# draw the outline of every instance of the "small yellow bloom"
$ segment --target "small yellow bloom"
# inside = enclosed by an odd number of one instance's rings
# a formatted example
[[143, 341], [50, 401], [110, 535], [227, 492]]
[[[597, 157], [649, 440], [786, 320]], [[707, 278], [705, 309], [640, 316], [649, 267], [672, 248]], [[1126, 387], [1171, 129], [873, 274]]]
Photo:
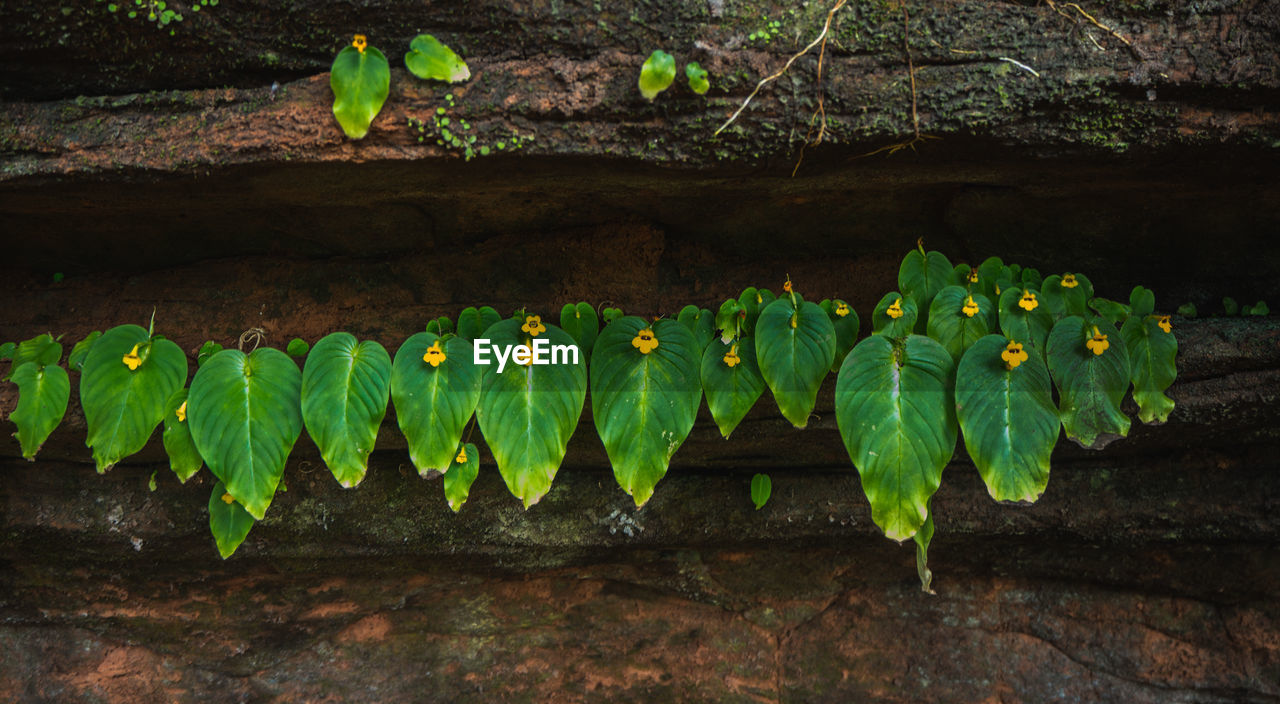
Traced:
[[632, 345], [636, 348], [643, 354], [648, 354], [660, 345], [651, 328], [645, 328], [638, 333], [632, 340]]
[[522, 325], [521, 330], [535, 337], [547, 330], [546, 326], [542, 324], [540, 316], [534, 315], [530, 316], [526, 316], [526, 322]]
[[367, 46], [367, 40], [365, 35], [360, 34], [356, 34], [353, 39], [352, 46], [357, 49], [360, 53], [364, 53]]
[[731, 348], [723, 357], [723, 361], [725, 365], [731, 368], [742, 362], [737, 352], [737, 346], [735, 343]]
[[1074, 288], [1078, 286], [1078, 283], [1074, 274], [1068, 273], [1064, 273], [1061, 278], [1060, 285], [1065, 288]]
[[973, 299], [972, 296], [968, 296], [965, 301], [961, 311], [968, 317], [971, 318], [980, 311], [979, 307]]
[[995, 293], [998, 297], [1001, 293], [1001, 290], [997, 283], [995, 287]]
[[187, 401], [184, 401], [176, 410], [175, 414], [179, 422], [185, 422], [187, 414], [186, 411], [187, 405]]
[[895, 320], [903, 316], [903, 311], [901, 305], [901, 299], [896, 299], [888, 308], [886, 311], [887, 315]]
[[1093, 337], [1086, 342], [1086, 347], [1096, 355], [1102, 355], [1109, 347], [1109, 343], [1107, 339], [1107, 335], [1100, 333], [1099, 329], [1095, 326], [1093, 329]]
[[424, 362], [430, 364], [433, 368], [438, 366], [447, 359], [446, 353], [441, 346], [438, 338], [426, 351], [423, 357]]
[[229, 505], [234, 503], [235, 501], [234, 497], [230, 493], [226, 493], [220, 498], [223, 502]]
[[850, 310], [849, 306], [843, 302], [838, 302], [835, 308], [835, 314], [839, 317], [845, 317], [849, 314]]
[[1157, 322], [1158, 326], [1166, 333], [1171, 333], [1171, 324], [1169, 315], [1163, 315], [1158, 317]]
[[971, 283], [977, 283], [979, 279], [978, 269], [974, 268], [976, 269], [971, 269], [968, 275], [968, 281]]
[[135, 371], [139, 367], [142, 362], [141, 358], [138, 353], [139, 344], [135, 344], [130, 352], [123, 356], [122, 361], [131, 371]]
[[784, 292], [791, 293], [793, 289], [792, 288], [792, 283], [789, 279], [784, 282], [783, 288]]
[[1029, 312], [1033, 310], [1039, 306], [1035, 293], [1029, 290], [1026, 290], [1018, 303], [1019, 307]]
[[1006, 348], [1001, 353], [1001, 358], [1006, 364], [1007, 370], [1013, 370], [1028, 359], [1028, 355], [1023, 349], [1022, 344], [1012, 341], [1010, 341]]
[[468, 455], [467, 457], [465, 446], [460, 449], [458, 454], [454, 460], [459, 464], [465, 464], [468, 460]]

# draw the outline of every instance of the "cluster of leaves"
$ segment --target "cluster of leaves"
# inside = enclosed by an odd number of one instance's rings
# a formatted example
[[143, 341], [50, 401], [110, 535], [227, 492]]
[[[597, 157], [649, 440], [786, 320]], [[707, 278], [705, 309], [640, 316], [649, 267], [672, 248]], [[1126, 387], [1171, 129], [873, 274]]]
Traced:
[[[642, 65], [638, 81], [638, 87], [643, 97], [647, 100], [652, 101], [673, 83], [676, 75], [676, 63], [673, 56], [662, 50], [654, 50]], [[698, 95], [704, 95], [710, 88], [708, 72], [696, 62], [689, 62], [684, 69], [691, 90]]]
[[[209, 502], [211, 527], [223, 557], [230, 555], [271, 505], [291, 449], [304, 427], [343, 488], [360, 484], [389, 404], [393, 404], [413, 464], [424, 477], [442, 475], [449, 506], [460, 511], [478, 471], [479, 452], [468, 436], [474, 418], [508, 488], [528, 508], [548, 493], [590, 393], [594, 424], [621, 488], [643, 507], [691, 430], [703, 397], [723, 437], [728, 438], [768, 387], [781, 414], [799, 429], [808, 424], [823, 378], [836, 371], [836, 423], [871, 507], [873, 520], [891, 540], [916, 539], [921, 580], [928, 586], [926, 551], [934, 528], [930, 503], [960, 437], [994, 499], [1034, 502], [1047, 487], [1050, 454], [1061, 432], [1087, 448], [1127, 434], [1131, 422], [1119, 405], [1131, 387], [1143, 422], [1164, 422], [1174, 405], [1164, 392], [1174, 379], [1177, 345], [1167, 316], [1156, 315], [1153, 293], [1137, 286], [1126, 303], [1097, 298], [1084, 274], [1042, 275], [992, 257], [974, 269], [919, 247], [903, 258], [898, 290], [883, 296], [871, 314], [871, 335], [859, 341], [860, 317], [844, 300], [806, 301], [787, 280], [780, 295], [751, 287], [713, 311], [688, 305], [674, 318], [646, 319], [581, 303], [565, 305], [556, 326], [522, 310], [505, 318], [490, 306], [463, 309], [456, 323], [442, 316], [402, 343], [393, 358], [379, 343], [336, 331], [311, 346], [294, 339], [288, 350], [303, 366], [276, 349], [259, 348], [248, 354], [207, 342], [197, 354], [198, 370], [187, 389], [187, 358], [176, 345], [134, 324], [92, 334], [73, 348], [68, 366], [81, 373], [80, 392], [93, 456], [100, 472], [141, 449], [159, 423], [172, 469], [183, 482], [207, 465], [218, 482]], [[70, 386], [58, 341], [45, 334], [8, 349], [21, 399], [13, 416], [25, 456], [31, 458], [65, 413]], [[772, 491], [768, 476], [754, 477], [750, 496], [759, 509]], [[486, 364], [501, 349], [517, 351], [511, 359]]]
[[[122, 13], [131, 19], [142, 17], [155, 24], [157, 28], [167, 27], [174, 22], [180, 22], [184, 19], [179, 8], [170, 6], [165, 0], [133, 0], [132, 4], [125, 2], [108, 2], [107, 9], [111, 14]], [[210, 7], [219, 5], [219, 0], [199, 0], [190, 4], [191, 11], [198, 13], [204, 7]], [[175, 34], [170, 28], [170, 35]], [[106, 0], [97, 0], [101, 2]]]
[[[380, 111], [388, 96], [390, 84], [390, 68], [385, 56], [377, 47], [368, 46], [365, 35], [355, 35], [352, 44], [342, 49], [335, 58], [331, 70], [330, 83], [334, 98], [333, 110], [335, 117], [349, 138], [360, 139], [366, 136], [372, 121]], [[471, 74], [467, 65], [455, 52], [429, 34], [420, 34], [413, 39], [404, 60], [407, 70], [423, 80], [437, 80], [452, 83], [468, 80]]]
[[437, 146], [450, 147], [459, 151], [467, 162], [478, 156], [487, 156], [494, 151], [516, 151], [524, 147], [526, 142], [535, 141], [535, 135], [522, 136], [517, 130], [512, 130], [510, 137], [503, 139], [496, 139], [488, 143], [478, 143], [476, 134], [470, 134], [472, 127], [468, 121], [455, 115], [451, 116], [449, 111], [455, 107], [454, 95], [450, 93], [443, 96], [447, 106], [440, 106], [426, 121], [411, 117], [407, 118], [407, 126], [418, 133], [417, 141], [423, 144], [433, 139]]
[[[1270, 314], [1270, 309], [1266, 302], [1261, 299], [1252, 305], [1241, 305], [1233, 298], [1225, 296], [1222, 300], [1223, 311], [1226, 316], [1266, 316]], [[1178, 307], [1177, 311], [1181, 316], [1193, 318], [1199, 315], [1196, 306], [1192, 303], [1187, 303]]]

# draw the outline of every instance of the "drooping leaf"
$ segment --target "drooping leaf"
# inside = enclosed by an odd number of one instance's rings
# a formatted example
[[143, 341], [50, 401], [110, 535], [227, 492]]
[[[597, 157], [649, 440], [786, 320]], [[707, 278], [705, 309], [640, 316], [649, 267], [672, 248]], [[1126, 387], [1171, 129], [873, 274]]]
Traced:
[[479, 454], [475, 444], [467, 443], [461, 447], [460, 451], [454, 457], [445, 473], [443, 482], [445, 495], [452, 511], [456, 513], [460, 511], [468, 498], [471, 486], [478, 475], [479, 465]]
[[1082, 274], [1067, 273], [1060, 275], [1050, 275], [1043, 280], [1040, 291], [1040, 299], [1046, 310], [1058, 321], [1067, 316], [1089, 317], [1087, 302], [1093, 295], [1093, 287], [1089, 279]]
[[457, 323], [457, 335], [471, 342], [482, 337], [487, 329], [503, 319], [497, 310], [489, 306], [465, 308], [459, 315]]
[[[529, 508], [546, 494], [563, 459], [567, 444], [577, 426], [585, 400], [587, 387], [587, 366], [582, 355], [573, 363], [567, 363], [561, 354], [560, 363], [523, 366], [509, 362], [500, 373], [496, 363], [483, 367], [482, 390], [477, 411], [478, 422], [508, 489]], [[532, 344], [532, 337], [522, 330], [522, 322], [506, 319], [486, 332], [493, 345], [503, 348]], [[549, 340], [551, 354], [559, 347], [566, 349], [575, 344], [573, 338], [558, 327], [548, 324], [538, 337]], [[608, 325], [597, 339], [596, 348], [608, 330]]]
[[208, 504], [210, 519], [210, 528], [221, 556], [224, 560], [230, 557], [244, 541], [254, 524], [254, 517], [238, 502], [228, 492], [223, 482], [219, 481], [215, 485]]
[[833, 374], [837, 373], [845, 358], [856, 342], [860, 327], [860, 320], [858, 315], [848, 303], [840, 299], [826, 300], [819, 304], [832, 321], [836, 334], [836, 351], [831, 370]]
[[373, 451], [378, 431], [387, 410], [392, 369], [391, 358], [383, 346], [372, 339], [360, 342], [350, 333], [335, 332], [319, 340], [308, 355], [302, 376], [301, 410], [305, 428], [320, 450], [323, 460], [341, 486], [348, 488], [358, 485], [366, 475], [369, 454]]
[[[1130, 361], [1123, 338], [1112, 325], [1098, 318], [1089, 323], [1079, 316], [1068, 316], [1057, 323], [1050, 333], [1047, 344], [1047, 360], [1052, 379], [1059, 392], [1062, 422], [1068, 438], [1089, 449], [1101, 448], [1117, 437], [1127, 436], [1131, 421], [1119, 408], [1130, 382]], [[1105, 340], [1095, 341], [1094, 328]]]
[[955, 396], [957, 417], [966, 448], [993, 498], [998, 501], [1036, 501], [1044, 491], [1049, 477], [1051, 452], [1058, 438], [1061, 424], [1058, 410], [1053, 402], [1051, 380], [1045, 363], [1036, 355], [1009, 349], [1010, 340], [1001, 335], [989, 335], [975, 342], [960, 361], [956, 374]]
[[822, 381], [828, 374], [836, 353], [836, 334], [834, 326], [827, 314], [816, 304], [798, 299], [799, 307], [793, 305], [791, 296], [785, 295], [763, 309], [756, 324], [755, 342], [757, 359], [762, 376], [772, 393], [783, 416], [799, 429], [805, 427], [815, 404], [817, 393]]
[[1139, 418], [1144, 424], [1165, 423], [1175, 404], [1165, 393], [1176, 377], [1177, 342], [1170, 325], [1168, 333], [1160, 325], [1169, 325], [1168, 320], [1149, 315], [1142, 317], [1130, 317], [1122, 326], [1121, 335], [1128, 350], [1131, 364], [1130, 377], [1134, 387], [1132, 396], [1139, 407]]
[[703, 353], [701, 364], [701, 381], [709, 409], [723, 437], [727, 439], [759, 398], [766, 385], [760, 373], [756, 356], [754, 340], [748, 337], [726, 343], [718, 338], [712, 340]]
[[747, 287], [739, 297], [739, 302], [743, 307], [745, 315], [740, 328], [743, 336], [754, 336], [755, 325], [761, 311], [777, 298], [769, 289], [758, 289], [754, 287]]
[[84, 360], [87, 358], [88, 353], [94, 342], [102, 335], [102, 331], [93, 331], [73, 346], [68, 358], [68, 369], [72, 371], [82, 372]]
[[989, 331], [988, 324], [993, 307], [989, 299], [981, 294], [969, 294], [965, 289], [958, 286], [947, 286], [938, 292], [931, 305], [928, 320], [928, 336], [941, 343], [951, 355], [954, 362], [958, 363], [966, 350]]
[[942, 471], [954, 452], [957, 431], [952, 392], [955, 368], [949, 353], [938, 342], [917, 334], [899, 340], [875, 334], [856, 345], [839, 371], [836, 389], [837, 422], [848, 453], [861, 476], [862, 487], [870, 503], [873, 521], [893, 540], [902, 541], [915, 536], [929, 516], [928, 502], [940, 485]]
[[935, 524], [931, 506], [932, 497], [926, 503], [927, 519], [913, 537], [916, 547], [916, 560], [918, 575], [923, 592], [930, 594], [936, 593], [931, 587], [933, 572], [927, 567], [928, 550], [935, 532]]
[[[924, 252], [923, 245], [907, 253], [900, 266], [898, 277], [898, 286], [903, 295], [914, 300], [919, 311], [929, 311], [934, 297], [947, 285], [954, 267], [945, 255], [937, 251]], [[920, 318], [915, 325], [915, 331], [922, 332], [926, 329], [926, 320]]]
[[84, 361], [80, 387], [80, 397], [87, 424], [87, 446], [91, 448], [99, 472], [105, 472], [120, 460], [141, 450], [164, 416], [166, 402], [175, 391], [183, 387], [187, 377], [187, 358], [174, 342], [158, 337], [150, 338], [146, 330], [136, 325], [121, 325], [107, 331], [91, 347]]
[[409, 71], [419, 78], [426, 80], [436, 80], [454, 83], [468, 80], [471, 76], [468, 66], [454, 51], [429, 34], [419, 34], [411, 41], [410, 50], [405, 56], [405, 64]]
[[678, 315], [677, 320], [688, 328], [694, 335], [696, 343], [696, 351], [699, 357], [713, 338], [715, 329], [714, 316], [710, 310], [692, 305], [688, 305], [683, 308]]
[[397, 351], [391, 375], [391, 393], [395, 406], [398, 424], [407, 441], [411, 460], [422, 477], [446, 471], [453, 461], [463, 433], [480, 400], [483, 367], [476, 366], [473, 344], [462, 337], [441, 338], [432, 333], [424, 332], [410, 336]]
[[771, 480], [768, 475], [757, 473], [752, 477], [750, 488], [751, 498], [756, 510], [760, 510], [767, 502], [771, 495]]
[[35, 363], [39, 368], [55, 364], [61, 359], [62, 345], [50, 335], [46, 333], [24, 341], [18, 344], [13, 355], [9, 373], [4, 379], [10, 379], [17, 370], [26, 363]]
[[1037, 290], [1013, 287], [1004, 290], [999, 297], [998, 310], [1000, 330], [1004, 336], [1022, 343], [1028, 352], [1044, 360], [1047, 339], [1054, 322], [1053, 317], [1041, 303]]
[[710, 85], [707, 71], [700, 66], [698, 62], [691, 62], [686, 65], [685, 71], [691, 90], [698, 95], [703, 95], [708, 92]]
[[661, 50], [654, 50], [642, 66], [638, 82], [639, 90], [644, 98], [650, 101], [654, 100], [659, 93], [667, 89], [675, 79], [676, 67], [674, 59], [671, 55]]
[[194, 443], [186, 417], [186, 404], [188, 400], [188, 388], [179, 388], [170, 397], [165, 404], [164, 425], [162, 439], [172, 470], [183, 484], [205, 464]]
[[187, 407], [188, 425], [197, 449], [213, 473], [226, 487], [226, 491], [256, 519], [262, 519], [274, 496], [288, 457], [303, 427], [300, 405], [301, 373], [295, 363], [284, 353], [272, 348], [257, 348], [249, 356], [237, 350], [222, 350], [197, 371], [190, 388]]
[[911, 334], [914, 329], [919, 314], [916, 302], [911, 298], [896, 292], [885, 294], [873, 310], [872, 321], [872, 333], [893, 338], [900, 338]]
[[[350, 139], [360, 139], [366, 136], [372, 121], [381, 109], [389, 93], [390, 74], [388, 60], [377, 48], [367, 47], [362, 51], [353, 46], [347, 46], [338, 53], [331, 67], [330, 85], [334, 95], [333, 112], [344, 132]], [[364, 37], [357, 35], [357, 42], [363, 42]]]
[[560, 315], [561, 327], [574, 339], [586, 361], [589, 362], [594, 343], [599, 331], [599, 323], [594, 307], [584, 302], [580, 302], [576, 304], [566, 304], [563, 308]]
[[14, 435], [18, 438], [24, 458], [32, 461], [40, 448], [65, 415], [70, 393], [70, 382], [67, 372], [55, 363], [41, 365], [36, 362], [26, 362], [14, 370], [11, 379], [19, 388], [19, 400], [16, 408], [8, 418], [18, 427]]
[[591, 395], [594, 424], [604, 445], [619, 485], [641, 506], [651, 497], [658, 481], [665, 475], [671, 458], [692, 429], [702, 395], [699, 373], [701, 352], [693, 333], [682, 323], [668, 319], [649, 324], [642, 318], [631, 316], [616, 321], [601, 332], [597, 340], [590, 369]]

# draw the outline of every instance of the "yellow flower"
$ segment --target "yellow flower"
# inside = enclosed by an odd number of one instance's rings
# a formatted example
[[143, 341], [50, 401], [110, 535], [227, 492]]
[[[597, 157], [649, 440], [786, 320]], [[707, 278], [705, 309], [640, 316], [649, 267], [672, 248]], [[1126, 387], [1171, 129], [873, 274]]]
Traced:
[[1158, 326], [1166, 333], [1171, 333], [1171, 324], [1169, 315], [1163, 315], [1158, 317], [1157, 322]]
[[731, 368], [739, 364], [741, 360], [737, 352], [737, 346], [735, 343], [731, 348], [723, 357], [723, 361], [725, 365]]
[[849, 314], [850, 310], [848, 305], [843, 302], [838, 302], [835, 308], [835, 314], [839, 317], [845, 317]]
[[659, 346], [659, 342], [655, 337], [653, 331], [649, 328], [645, 328], [638, 333], [632, 340], [633, 347], [637, 348], [643, 354], [649, 354], [651, 351]]
[[1001, 358], [1006, 364], [1007, 370], [1012, 370], [1028, 359], [1028, 354], [1023, 350], [1023, 346], [1018, 342], [1010, 341], [1005, 349], [1001, 353]]
[[1029, 290], [1026, 290], [1018, 303], [1019, 307], [1029, 312], [1033, 310], [1039, 306], [1035, 293]]
[[441, 346], [438, 338], [426, 351], [423, 357], [424, 362], [430, 364], [433, 368], [438, 366], [447, 359], [446, 353]]
[[903, 316], [903, 311], [901, 305], [901, 299], [899, 298], [894, 301], [888, 308], [886, 311], [887, 315], [895, 320]]
[[521, 330], [535, 337], [547, 330], [546, 326], [541, 323], [540, 316], [534, 315], [530, 316], [526, 316], [526, 322], [522, 325]]
[[1095, 326], [1093, 329], [1093, 337], [1086, 342], [1086, 347], [1096, 355], [1102, 355], [1109, 347], [1109, 343], [1107, 339], [1107, 335], [1100, 333], [1099, 329]]
[[788, 279], [784, 282], [783, 288], [784, 292], [791, 293], [793, 289], [792, 288], [792, 282]]
[[139, 367], [142, 362], [141, 358], [138, 353], [139, 344], [135, 344], [130, 352], [123, 356], [122, 361], [131, 371], [135, 371]]
[[220, 498], [223, 502], [229, 505], [234, 503], [235, 501], [234, 497], [230, 493], [226, 493]]
[[973, 299], [972, 296], [968, 296], [965, 301], [961, 311], [967, 316], [971, 318], [979, 312], [979, 307]]
[[1000, 295], [1001, 291], [1000, 286], [999, 288], [998, 283], [995, 287], [995, 293], [997, 296]]
[[458, 454], [454, 460], [459, 464], [465, 464], [468, 460], [466, 452], [465, 446], [460, 449]]
[[185, 422], [187, 414], [186, 411], [187, 405], [187, 401], [184, 401], [176, 410], [175, 414], [179, 422]]
[[1062, 275], [1060, 285], [1065, 288], [1074, 288], [1078, 286], [1078, 283], [1074, 275], [1070, 273], [1066, 273]]
[[979, 279], [978, 269], [974, 268], [976, 269], [971, 269], [968, 275], [968, 281], [971, 283], [977, 283]]
[[353, 39], [352, 46], [357, 49], [360, 53], [364, 53], [367, 46], [367, 40], [365, 35], [360, 34], [356, 34]]

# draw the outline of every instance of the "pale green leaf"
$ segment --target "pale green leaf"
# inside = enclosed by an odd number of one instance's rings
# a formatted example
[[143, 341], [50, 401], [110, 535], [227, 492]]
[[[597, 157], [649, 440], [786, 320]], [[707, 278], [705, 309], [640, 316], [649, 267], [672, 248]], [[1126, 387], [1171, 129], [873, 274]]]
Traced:
[[347, 136], [353, 139], [360, 139], [366, 136], [372, 121], [381, 109], [389, 93], [390, 74], [388, 62], [383, 54], [375, 47], [368, 47], [362, 52], [350, 45], [339, 52], [331, 67], [330, 85], [334, 96], [333, 113]]
[[674, 80], [676, 71], [675, 59], [669, 54], [660, 50], [655, 50], [643, 64], [638, 81], [639, 90], [644, 98], [651, 101], [655, 99], [658, 94], [668, 88]]
[[756, 510], [760, 510], [767, 502], [771, 495], [772, 485], [769, 475], [757, 473], [752, 477], [750, 488], [751, 498]]
[[454, 83], [468, 80], [471, 76], [468, 66], [454, 51], [429, 34], [419, 34], [411, 41], [410, 50], [405, 56], [405, 64], [409, 71], [419, 78], [426, 80], [436, 80]]

